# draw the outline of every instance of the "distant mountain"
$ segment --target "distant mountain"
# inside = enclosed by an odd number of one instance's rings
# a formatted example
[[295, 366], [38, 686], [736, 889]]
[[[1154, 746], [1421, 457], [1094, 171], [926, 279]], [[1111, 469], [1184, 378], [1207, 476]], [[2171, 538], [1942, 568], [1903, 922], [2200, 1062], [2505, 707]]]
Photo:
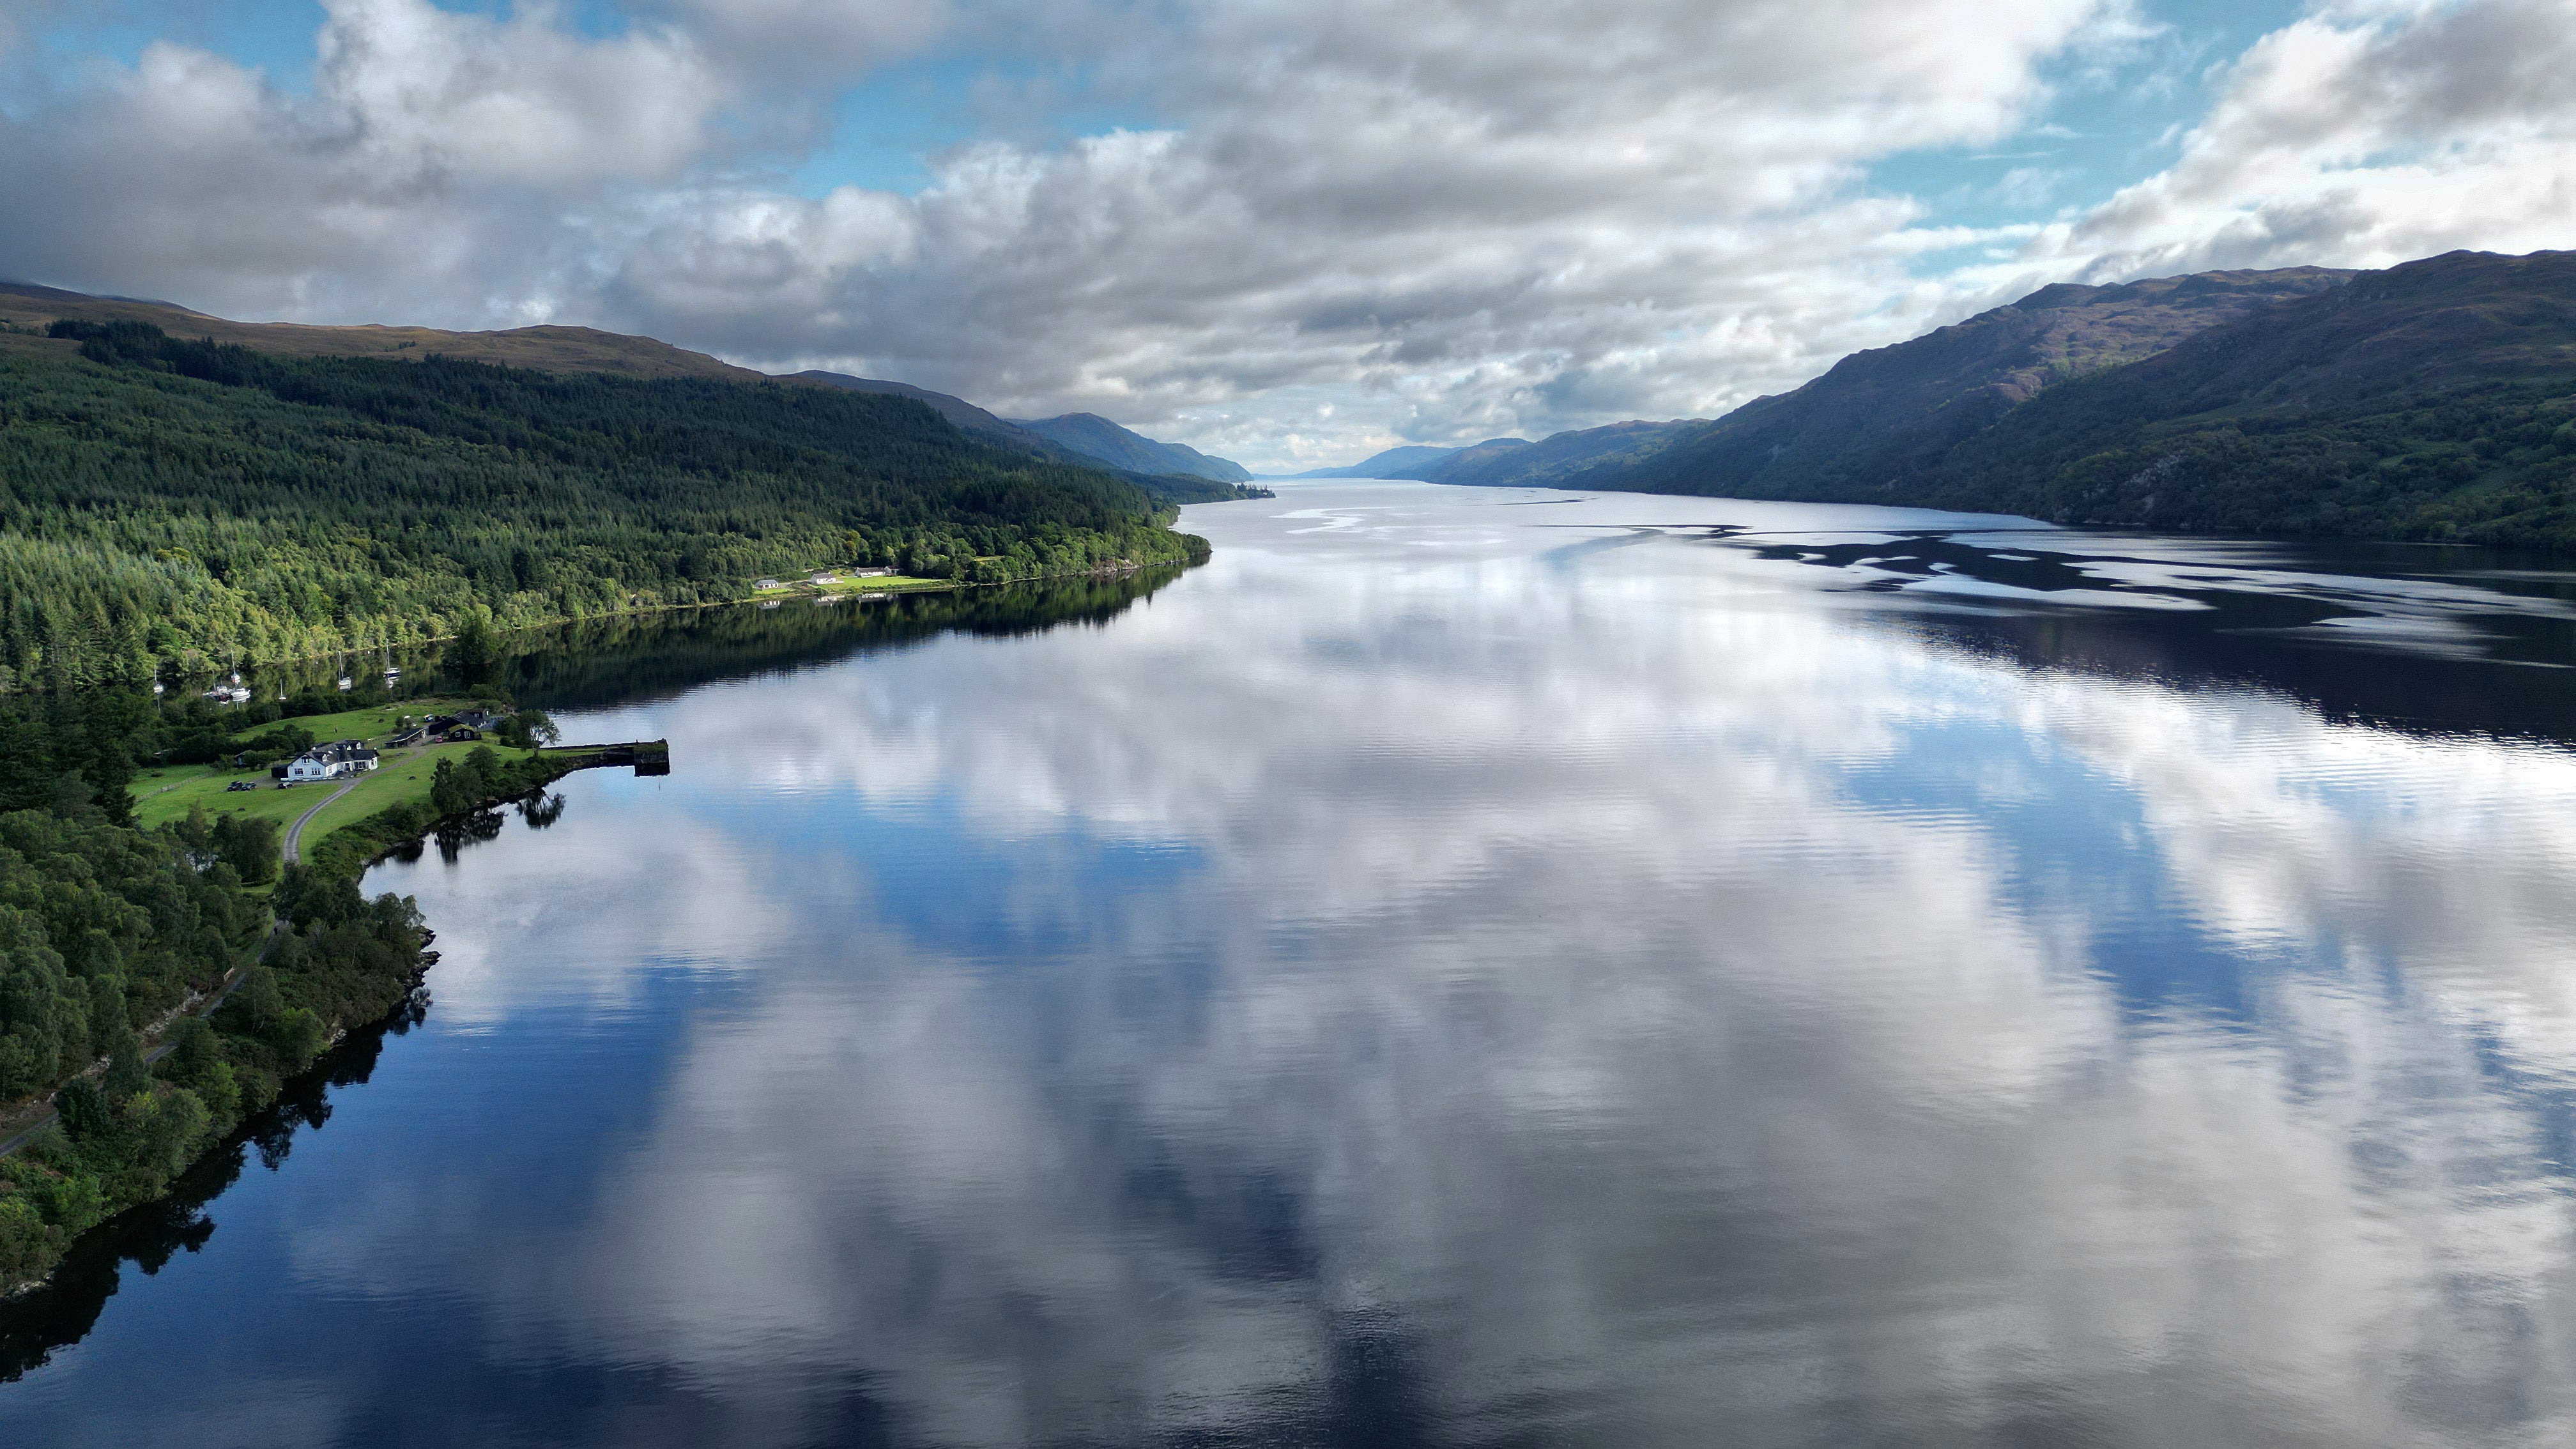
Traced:
[[2221, 271], [2108, 286], [2056, 285], [1908, 342], [1854, 354], [1796, 391], [1756, 400], [1620, 470], [1587, 480], [1584, 486], [1770, 498], [1840, 498], [1923, 473], [1950, 448], [2054, 385], [2154, 356], [2194, 334], [2243, 319], [2276, 303], [2335, 288], [2354, 274], [2318, 267], [2271, 271]]
[[1383, 451], [1355, 465], [1314, 469], [1292, 474], [1268, 476], [1290, 479], [1330, 478], [1418, 479], [1422, 470], [1462, 450], [1454, 448], [1424, 445], [1405, 445]]
[[1095, 414], [1075, 413], [1040, 420], [1014, 420], [1014, 425], [1084, 455], [1135, 473], [1193, 476], [1229, 483], [1251, 482], [1254, 475], [1232, 461], [1207, 455], [1181, 444], [1164, 443], [1143, 436]]
[[[1045, 456], [1095, 466], [1106, 464], [1166, 501], [1186, 503], [1264, 496], [1266, 491], [1175, 482], [1184, 478], [1229, 485], [1253, 476], [1226, 460], [1210, 458], [1183, 445], [1157, 443], [1087, 414], [1049, 420], [1044, 424], [1024, 424], [1004, 419], [962, 399], [899, 382], [814, 370], [791, 375], [792, 380], [855, 391], [896, 395], [922, 401], [963, 430], [1011, 444]], [[1050, 425], [1069, 421], [1085, 417], [1143, 447], [1122, 447], [1118, 458], [1080, 445], [1072, 438], [1059, 436]]]
[[89, 295], [26, 284], [0, 283], [0, 321], [37, 329], [58, 318], [95, 322], [133, 321], [159, 327], [172, 336], [241, 345], [264, 353], [303, 357], [377, 357], [415, 361], [430, 355], [556, 372], [598, 372], [637, 378], [704, 377], [750, 382], [765, 375], [649, 338], [618, 335], [581, 327], [541, 326], [486, 332], [456, 332], [409, 326], [312, 326], [282, 323], [244, 323], [208, 316], [170, 303]]
[[895, 381], [862, 378], [823, 370], [810, 370], [788, 375], [793, 380], [861, 392], [894, 395], [926, 402], [953, 424], [965, 430], [1007, 440], [1054, 457], [1067, 452], [1040, 435], [954, 396]]
[[[2576, 550], [2576, 252], [2515, 257], [2458, 251], [2380, 271], [2218, 272], [2109, 287], [2057, 286], [1910, 342], [1854, 355], [1802, 389], [1757, 401], [1643, 455], [1570, 474], [1580, 487], [1756, 498], [1886, 503], [2023, 514], [2057, 521], [2186, 530], [2466, 541]], [[1456, 471], [1458, 481], [1487, 482], [1492, 473]]]
[[1498, 439], [1458, 451], [1414, 475], [1431, 482], [1493, 486], [1591, 487], [1594, 476], [1607, 476], [1656, 457], [1680, 439], [1708, 427], [1707, 419], [1692, 419], [1667, 422], [1623, 422], [1592, 429], [1559, 433], [1533, 444], [1517, 439]]

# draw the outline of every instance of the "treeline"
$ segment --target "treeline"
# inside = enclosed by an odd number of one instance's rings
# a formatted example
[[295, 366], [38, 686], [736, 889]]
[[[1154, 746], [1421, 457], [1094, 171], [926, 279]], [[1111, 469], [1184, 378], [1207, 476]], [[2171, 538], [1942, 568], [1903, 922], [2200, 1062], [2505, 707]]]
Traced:
[[478, 615], [506, 628], [740, 597], [755, 578], [835, 563], [888, 565], [911, 575], [983, 582], [1191, 559], [1205, 544], [1162, 527], [1170, 509], [1113, 475], [976, 440], [913, 400], [811, 387], [543, 373], [460, 362], [281, 357], [168, 336], [145, 324], [58, 322], [50, 344], [14, 341], [0, 356], [0, 684], [110, 681], [443, 637]]
[[[389, 895], [363, 900], [352, 873], [277, 867], [274, 824], [193, 815], [148, 833], [126, 824], [124, 780], [159, 728], [152, 707], [109, 693], [0, 699], [0, 788], [0, 1078], [0, 1102], [28, 1101], [53, 1088], [58, 1121], [0, 1164], [0, 1288], [43, 1274], [78, 1234], [118, 1211], [158, 1196], [176, 1175], [313, 1063], [341, 1027], [382, 1018], [404, 999], [418, 971], [424, 932], [412, 902]], [[184, 1013], [247, 963], [247, 969], [210, 1020]], [[147, 1065], [145, 1033], [167, 1020], [166, 1055]], [[273, 910], [292, 927], [255, 962]], [[277, 881], [269, 903], [253, 887]]]
[[2296, 408], [2185, 411], [2133, 376], [2115, 374], [2065, 385], [2023, 407], [2010, 422], [1956, 448], [1915, 500], [1936, 506], [2018, 513], [2067, 522], [2107, 522], [2186, 530], [2445, 540], [2545, 549], [2576, 549], [2576, 375], [2540, 382], [2501, 382], [2468, 393], [2396, 392], [2305, 400]]

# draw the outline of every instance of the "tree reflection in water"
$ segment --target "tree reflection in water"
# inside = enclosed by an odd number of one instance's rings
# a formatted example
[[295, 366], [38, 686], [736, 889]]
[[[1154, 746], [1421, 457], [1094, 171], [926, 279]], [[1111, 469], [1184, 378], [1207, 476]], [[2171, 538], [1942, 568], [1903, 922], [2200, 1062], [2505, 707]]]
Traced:
[[248, 1120], [232, 1139], [185, 1174], [167, 1198], [128, 1211], [80, 1239], [48, 1282], [0, 1305], [0, 1382], [13, 1381], [48, 1362], [55, 1351], [84, 1339], [121, 1285], [124, 1268], [129, 1262], [148, 1276], [156, 1274], [180, 1252], [196, 1253], [210, 1241], [220, 1226], [207, 1207], [240, 1179], [254, 1151], [262, 1168], [276, 1172], [291, 1154], [298, 1133], [319, 1130], [332, 1116], [332, 1092], [368, 1082], [380, 1058], [386, 1037], [404, 1035], [427, 1018], [431, 997], [422, 989], [406, 1000], [386, 1022], [352, 1034], [311, 1072], [286, 1084], [279, 1102]]

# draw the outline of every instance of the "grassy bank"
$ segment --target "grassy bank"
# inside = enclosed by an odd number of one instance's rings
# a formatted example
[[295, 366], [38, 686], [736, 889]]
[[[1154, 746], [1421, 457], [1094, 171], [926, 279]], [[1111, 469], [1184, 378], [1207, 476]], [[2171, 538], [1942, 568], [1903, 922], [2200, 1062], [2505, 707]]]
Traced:
[[446, 745], [414, 752], [399, 766], [390, 759], [369, 781], [325, 808], [305, 830], [303, 851], [311, 870], [354, 880], [372, 863], [449, 820], [534, 794], [568, 773], [598, 763], [602, 752], [595, 748], [545, 749], [531, 752], [497, 751], [482, 745]]

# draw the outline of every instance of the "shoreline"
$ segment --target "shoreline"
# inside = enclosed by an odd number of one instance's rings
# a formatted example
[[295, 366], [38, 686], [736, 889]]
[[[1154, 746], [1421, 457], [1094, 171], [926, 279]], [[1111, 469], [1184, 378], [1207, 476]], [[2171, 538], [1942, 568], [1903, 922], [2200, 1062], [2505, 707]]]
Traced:
[[[691, 611], [740, 607], [773, 607], [802, 597], [820, 603], [849, 602], [872, 592], [887, 597], [998, 588], [1052, 580], [1125, 577], [1157, 567], [1191, 568], [1206, 561], [1208, 553], [1186, 551], [1181, 559], [1139, 562], [1049, 573], [1035, 573], [988, 581], [905, 578], [864, 588], [835, 589], [798, 584], [727, 599], [643, 605], [493, 627], [499, 633], [511, 634], [541, 629], [563, 628], [595, 621]], [[293, 655], [253, 656], [240, 660], [240, 669], [276, 668], [365, 653], [369, 650], [391, 648], [391, 643], [381, 642]], [[167, 682], [185, 688], [220, 675], [220, 669], [199, 674], [155, 673], [140, 679], [104, 680], [102, 684]], [[452, 632], [417, 636], [400, 641], [405, 649], [453, 641], [458, 636]], [[1168, 527], [1177, 537], [1196, 538]]]
[[[428, 814], [407, 800], [335, 829], [315, 846], [309, 868], [328, 881], [345, 882], [352, 894], [368, 869], [456, 823], [541, 795], [548, 787], [579, 770], [629, 765], [641, 773], [668, 773], [668, 741], [546, 747], [503, 762], [506, 770], [471, 806], [447, 814]], [[391, 999], [384, 1009], [354, 1020], [335, 1018], [321, 1024], [322, 1040], [303, 1063], [279, 1075], [270, 1100], [240, 1113], [176, 1166], [160, 1190], [120, 1205], [58, 1243], [37, 1271], [0, 1284], [0, 1306], [11, 1305], [51, 1286], [58, 1269], [92, 1236], [164, 1203], [211, 1157], [237, 1144], [253, 1123], [326, 1071], [338, 1050], [353, 1034], [389, 1024], [419, 1003], [427, 972], [439, 957], [428, 949], [436, 934], [414, 914], [410, 950], [400, 953], [395, 973], [369, 983]], [[178, 1047], [171, 1034], [184, 1019], [210, 1020], [254, 971], [266, 965], [295, 930], [273, 907], [255, 942], [217, 985], [188, 999], [156, 1021], [143, 1057], [148, 1068]], [[0, 1144], [0, 1164], [47, 1140], [60, 1123], [59, 1095], [75, 1082], [96, 1079], [108, 1070], [108, 1060], [99, 1058], [70, 1079], [15, 1103], [9, 1138]]]
[[[443, 814], [412, 789], [353, 819], [347, 783], [292, 815], [303, 875], [280, 883], [229, 970], [166, 1011], [142, 1033], [148, 1076], [137, 1105], [181, 1103], [193, 1123], [186, 1152], [150, 1155], [129, 1131], [67, 1124], [58, 1098], [81, 1081], [105, 1086], [106, 1057], [18, 1103], [0, 1136], [0, 1209], [14, 1199], [44, 1212], [36, 1239], [19, 1238], [11, 1261], [0, 1262], [0, 1308], [42, 1293], [97, 1239], [163, 1212], [184, 1183], [332, 1071], [344, 1045], [423, 1009], [435, 935], [408, 900], [382, 893], [383, 911], [364, 903], [357, 884], [371, 867], [507, 804], [528, 802], [576, 770], [625, 765], [643, 774], [668, 774], [668, 741], [653, 740], [489, 750], [472, 803]], [[887, 592], [952, 597], [1078, 580], [1120, 580], [1204, 561], [1203, 552], [1185, 563], [1131, 563], [1001, 581], [921, 583]], [[374, 916], [388, 952], [331, 958], [353, 912], [360, 926]], [[208, 1092], [202, 1062], [209, 1033], [190, 1019], [214, 1028], [214, 1056], [240, 1072], [244, 1090]], [[735, 599], [619, 611], [623, 619], [774, 605], [780, 601]], [[798, 589], [813, 607], [846, 604], [876, 583], [870, 579], [849, 590]], [[307, 1017], [302, 1035], [275, 1031], [280, 983], [296, 1017]], [[314, 913], [315, 882], [345, 895], [346, 911]], [[64, 1211], [65, 1188], [76, 1188], [90, 1206]], [[273, 970], [273, 977], [245, 996], [238, 989]], [[284, 857], [290, 823], [283, 816], [277, 852]], [[168, 1061], [186, 1043], [193, 1054]]]

